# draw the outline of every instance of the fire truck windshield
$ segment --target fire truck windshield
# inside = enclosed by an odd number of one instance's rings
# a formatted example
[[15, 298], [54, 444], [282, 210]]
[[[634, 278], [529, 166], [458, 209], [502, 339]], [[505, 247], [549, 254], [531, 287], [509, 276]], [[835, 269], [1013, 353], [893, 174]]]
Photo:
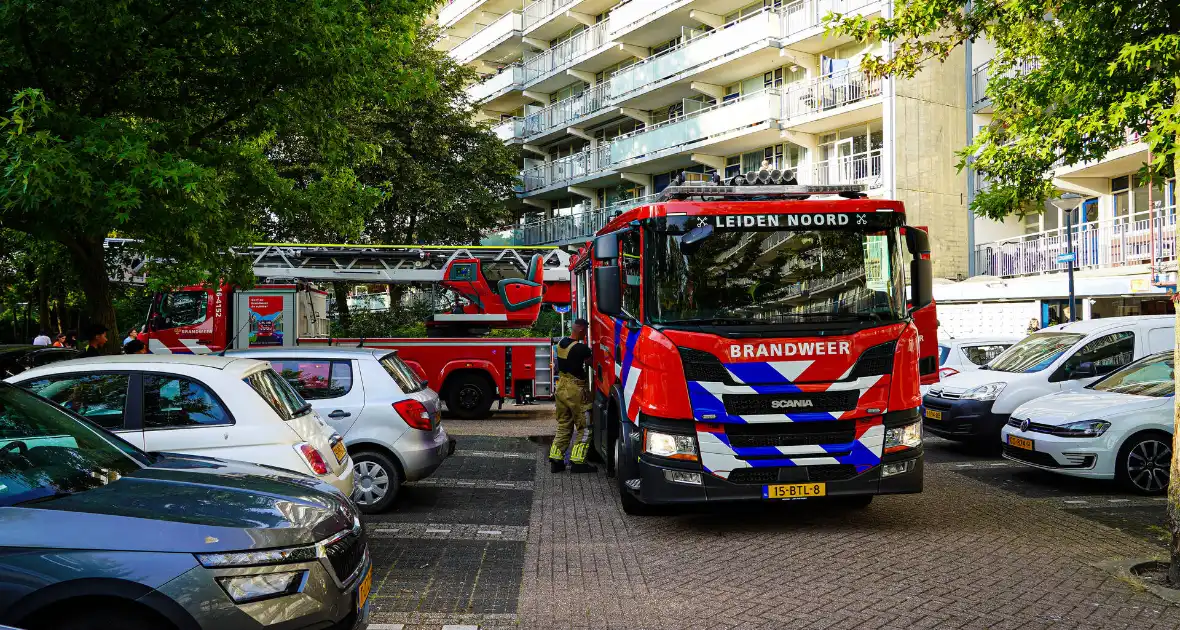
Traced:
[[900, 215], [826, 213], [814, 215], [803, 221], [785, 218], [805, 215], [733, 215], [698, 217], [671, 217], [653, 222], [645, 234], [647, 261], [647, 314], [654, 324], [764, 325], [845, 320], [896, 321], [906, 315], [901, 252]]

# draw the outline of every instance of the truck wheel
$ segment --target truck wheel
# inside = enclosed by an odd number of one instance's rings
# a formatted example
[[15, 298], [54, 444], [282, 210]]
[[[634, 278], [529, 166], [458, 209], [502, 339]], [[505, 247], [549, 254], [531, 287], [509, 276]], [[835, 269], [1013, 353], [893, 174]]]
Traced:
[[354, 490], [351, 497], [363, 514], [376, 514], [387, 510], [395, 500], [400, 490], [401, 476], [398, 467], [384, 454], [372, 451], [361, 451], [353, 454], [354, 476]]
[[494, 389], [489, 379], [481, 375], [468, 373], [455, 375], [447, 382], [447, 409], [458, 418], [467, 420], [487, 418], [494, 399]]
[[1170, 468], [1172, 457], [1172, 437], [1163, 432], [1144, 432], [1128, 439], [1119, 450], [1115, 469], [1116, 477], [1126, 489], [1141, 495], [1159, 495], [1166, 492], [1170, 481]]
[[621, 433], [614, 438], [612, 446], [613, 457], [616, 463], [617, 486], [623, 511], [627, 514], [640, 516], [653, 514], [652, 507], [639, 500], [625, 484], [627, 480], [634, 478], [635, 472], [635, 463], [624, 454], [622, 437]]

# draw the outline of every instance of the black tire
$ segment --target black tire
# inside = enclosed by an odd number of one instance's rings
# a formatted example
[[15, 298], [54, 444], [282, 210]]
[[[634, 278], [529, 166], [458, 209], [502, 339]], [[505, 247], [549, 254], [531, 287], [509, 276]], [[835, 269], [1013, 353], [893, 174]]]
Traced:
[[353, 454], [354, 478], [354, 490], [351, 498], [363, 514], [378, 514], [388, 509], [397, 498], [403, 481], [400, 468], [384, 454], [376, 451], [359, 451]]
[[1163, 495], [1169, 486], [1173, 438], [1164, 432], [1150, 431], [1134, 435], [1125, 442], [1119, 450], [1116, 461], [1115, 471], [1118, 482], [1126, 489], [1134, 493], [1147, 496]]
[[468, 420], [489, 418], [489, 412], [495, 397], [493, 384], [485, 375], [468, 372], [454, 375], [448, 379], [446, 386], [447, 394], [447, 407], [449, 412], [458, 418]]
[[640, 516], [653, 514], [653, 507], [640, 501], [625, 484], [626, 480], [633, 478], [635, 466], [631, 459], [622, 454], [622, 436], [621, 431], [614, 439], [612, 445], [612, 457], [616, 462], [616, 471], [617, 483], [622, 509], [626, 514]]
[[[175, 626], [159, 615], [142, 609], [141, 606], [130, 604], [122, 605], [114, 602], [110, 607], [100, 603], [97, 608], [80, 611], [76, 611], [57, 614], [39, 619], [26, 626], [31, 630], [175, 630]], [[89, 608], [89, 603], [97, 600], [87, 598], [86, 607]], [[81, 600], [71, 603], [82, 604]]]

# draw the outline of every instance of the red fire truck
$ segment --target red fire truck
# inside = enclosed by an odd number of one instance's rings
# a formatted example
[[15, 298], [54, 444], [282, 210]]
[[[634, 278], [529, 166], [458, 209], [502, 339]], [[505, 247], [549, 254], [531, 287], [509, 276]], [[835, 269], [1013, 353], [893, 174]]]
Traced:
[[[358, 346], [393, 349], [442, 396], [453, 414], [463, 418], [485, 418], [495, 400], [515, 396], [522, 391], [536, 398], [552, 397], [551, 340], [523, 338], [476, 338], [494, 328], [524, 328], [532, 325], [544, 304], [562, 305], [570, 303], [568, 254], [555, 248], [388, 246], [261, 244], [236, 252], [252, 258], [253, 270], [260, 283], [254, 289], [244, 290], [225, 285], [218, 288], [195, 286], [155, 295], [146, 327], [150, 350], [155, 353], [207, 353], [229, 348], [276, 346]], [[333, 338], [328, 335], [326, 293], [304, 283], [332, 281], [374, 284], [431, 284], [449, 290], [457, 298], [448, 312], [436, 313], [426, 322], [429, 338]]]
[[851, 504], [865, 505], [877, 494], [921, 492], [923, 468], [919, 383], [937, 381], [937, 343], [927, 234], [907, 225], [901, 202], [868, 198], [855, 186], [799, 186], [785, 176], [763, 172], [731, 180], [671, 185], [657, 201], [616, 216], [572, 262], [575, 312], [591, 321], [594, 446], [617, 481], [624, 509], [639, 513], [651, 505], [726, 500], [837, 497]]

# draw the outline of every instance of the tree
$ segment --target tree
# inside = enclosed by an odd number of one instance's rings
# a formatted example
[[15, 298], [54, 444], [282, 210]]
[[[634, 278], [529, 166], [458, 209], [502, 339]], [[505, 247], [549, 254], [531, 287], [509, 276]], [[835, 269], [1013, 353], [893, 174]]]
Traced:
[[89, 319], [117, 330], [103, 242], [112, 233], [141, 241], [144, 255], [167, 262], [150, 268], [152, 280], [160, 285], [210, 280], [209, 269], [229, 280], [249, 284], [249, 262], [232, 254], [230, 247], [252, 242], [262, 217], [283, 217], [307, 192], [279, 174], [270, 159], [275, 139], [298, 136], [321, 148], [326, 160], [318, 165], [327, 180], [349, 181], [347, 156], [357, 153], [356, 141], [336, 117], [363, 99], [395, 102], [422, 86], [420, 78], [406, 73], [398, 61], [407, 49], [411, 30], [433, 4], [424, 0], [323, 0], [313, 3], [278, 0], [226, 0], [198, 3], [169, 0], [7, 0], [0, 7], [0, 100], [12, 104], [0, 121], [0, 224], [63, 247], [85, 295]]
[[[894, 42], [893, 58], [873, 57], [861, 65], [869, 74], [911, 77], [926, 63], [943, 60], [962, 42], [985, 37], [996, 44], [987, 92], [994, 105], [993, 123], [960, 153], [960, 169], [969, 165], [988, 179], [992, 186], [977, 196], [971, 208], [977, 214], [996, 219], [1036, 207], [1057, 193], [1049, 175], [1055, 162], [1070, 164], [1101, 159], [1125, 142], [1127, 131], [1138, 133], [1149, 146], [1152, 160], [1140, 173], [1155, 182], [1180, 172], [1180, 3], [1173, 1], [1110, 0], [915, 0], [896, 4], [892, 19], [834, 18], [832, 29], [864, 41], [883, 40]], [[1176, 456], [1180, 443], [1174, 445], [1167, 508], [1172, 531], [1169, 582], [1180, 586], [1180, 460]], [[1180, 411], [1174, 435], [1180, 438]]]

